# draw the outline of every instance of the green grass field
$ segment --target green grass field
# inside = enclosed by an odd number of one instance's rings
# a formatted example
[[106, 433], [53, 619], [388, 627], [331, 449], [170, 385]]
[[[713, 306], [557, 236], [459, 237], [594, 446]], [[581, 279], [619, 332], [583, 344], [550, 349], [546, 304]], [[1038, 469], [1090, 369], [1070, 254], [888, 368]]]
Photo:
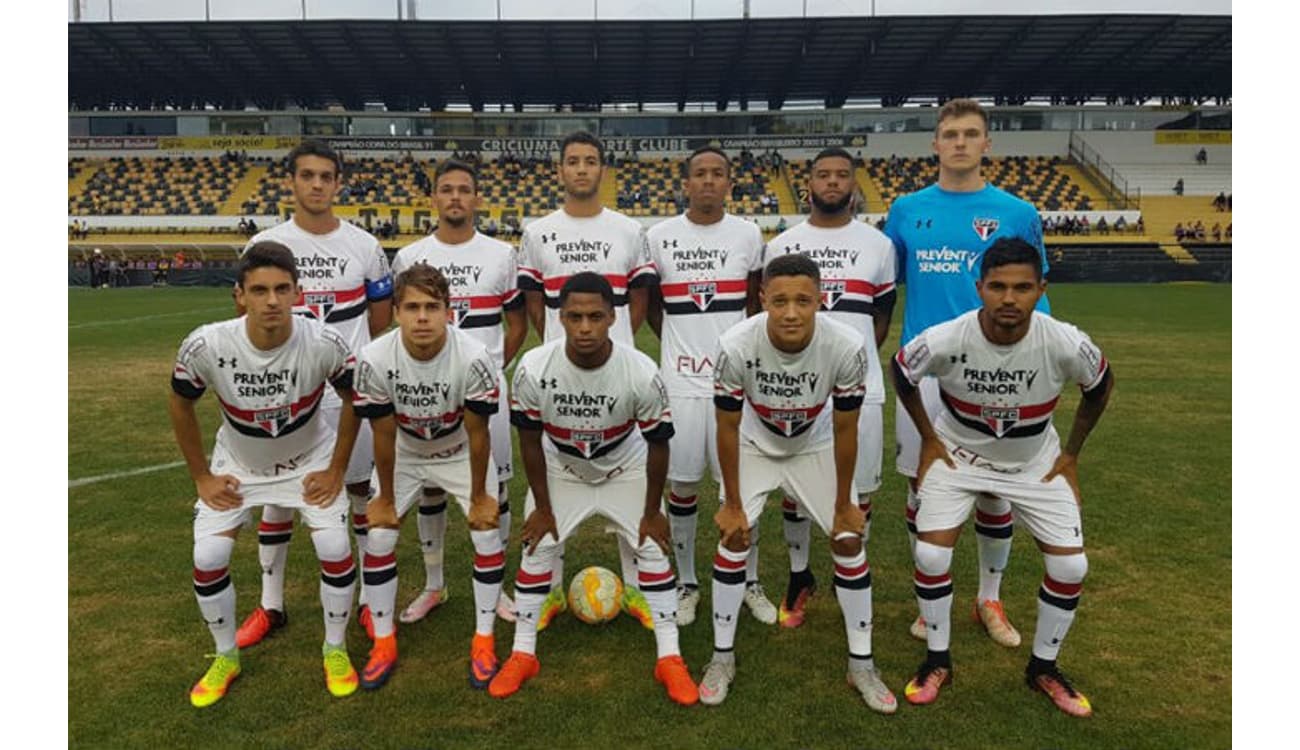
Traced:
[[[1073, 721], [1023, 686], [1021, 675], [1033, 629], [1042, 558], [1021, 528], [1003, 586], [1007, 612], [1026, 638], [1015, 652], [997, 647], [967, 618], [976, 583], [973, 531], [963, 536], [954, 562], [954, 683], [933, 707], [902, 706], [892, 718], [874, 715], [844, 683], [845, 646], [842, 622], [831, 591], [829, 548], [816, 534], [812, 567], [822, 585], [803, 628], [791, 631], [761, 625], [743, 613], [737, 641], [739, 673], [724, 707], [673, 706], [653, 679], [654, 638], [628, 617], [596, 629], [565, 616], [539, 637], [542, 672], [523, 692], [503, 702], [468, 688], [465, 675], [472, 616], [470, 545], [463, 518], [455, 511], [449, 525], [447, 557], [451, 600], [423, 622], [400, 629], [401, 663], [385, 689], [335, 701], [323, 690], [318, 575], [309, 540], [300, 526], [290, 549], [287, 629], [243, 654], [243, 674], [224, 701], [202, 712], [189, 707], [186, 691], [206, 666], [211, 640], [195, 606], [191, 583], [193, 487], [182, 466], [79, 485], [69, 489], [69, 740], [78, 747], [704, 747], [914, 748], [918, 747], [1125, 748], [1224, 747], [1231, 744], [1231, 286], [1194, 285], [1060, 285], [1050, 291], [1056, 316], [1079, 324], [1105, 349], [1118, 383], [1110, 408], [1084, 450], [1081, 470], [1090, 572], [1061, 664], [1093, 701], [1095, 717]], [[228, 315], [228, 289], [69, 290], [69, 477], [74, 480], [179, 462], [165, 410], [171, 361], [182, 337], [196, 325]], [[916, 611], [903, 515], [904, 485], [892, 469], [893, 396], [885, 409], [886, 463], [869, 550], [874, 582], [876, 661], [897, 694], [925, 651], [906, 631]], [[684, 656], [697, 678], [711, 651], [707, 583], [716, 536], [710, 521], [715, 491], [702, 496], [697, 559], [705, 593], [700, 619], [681, 634]], [[787, 564], [778, 511], [762, 519], [761, 575], [774, 601], [784, 590]], [[590, 521], [568, 547], [568, 573], [592, 563], [618, 569], [615, 542]], [[248, 530], [236, 545], [233, 573], [241, 617], [258, 602], [256, 534]], [[424, 579], [412, 520], [399, 545], [401, 607]], [[358, 670], [364, 664], [369, 642], [352, 626], [348, 643]], [[209, 439], [218, 425], [214, 398], [201, 400], [200, 416]], [[1078, 392], [1066, 392], [1056, 427], [1066, 434]], [[507, 655], [514, 627], [498, 623], [498, 654]], [[519, 559], [517, 515], [506, 580], [511, 582]], [[514, 508], [521, 509], [525, 483], [520, 470], [511, 489]], [[643, 329], [642, 348], [657, 354], [657, 341]], [[896, 351], [898, 323], [884, 352]]]

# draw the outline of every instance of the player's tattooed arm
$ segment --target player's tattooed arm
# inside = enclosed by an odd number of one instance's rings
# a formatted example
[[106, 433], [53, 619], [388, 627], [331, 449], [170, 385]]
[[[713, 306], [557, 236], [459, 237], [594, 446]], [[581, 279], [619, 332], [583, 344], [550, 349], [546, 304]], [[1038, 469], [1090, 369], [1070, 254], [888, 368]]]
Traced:
[[172, 392], [169, 402], [169, 415], [178, 444], [201, 501], [216, 510], [226, 510], [238, 507], [242, 504], [242, 495], [238, 493], [239, 480], [232, 475], [215, 475], [211, 473], [203, 452], [201, 432], [194, 406], [195, 401]]
[[1064, 477], [1074, 492], [1077, 502], [1081, 502], [1081, 493], [1079, 488], [1077, 475], [1078, 457], [1084, 443], [1106, 409], [1114, 384], [1111, 369], [1107, 367], [1100, 381], [1090, 389], [1085, 390], [1078, 406], [1068, 440], [1051, 469], [1043, 478], [1042, 482], [1048, 482], [1059, 475]]

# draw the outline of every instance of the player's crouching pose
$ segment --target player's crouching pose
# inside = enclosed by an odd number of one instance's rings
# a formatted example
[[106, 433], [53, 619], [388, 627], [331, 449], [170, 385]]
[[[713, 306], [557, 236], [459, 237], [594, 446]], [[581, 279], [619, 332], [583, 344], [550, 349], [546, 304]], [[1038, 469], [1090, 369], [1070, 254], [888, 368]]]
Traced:
[[420, 498], [424, 487], [441, 487], [456, 497], [466, 515], [475, 552], [473, 578], [476, 618], [469, 667], [470, 685], [483, 690], [497, 669], [492, 628], [504, 565], [496, 499], [487, 493], [486, 476], [495, 477], [487, 420], [498, 409], [499, 391], [495, 364], [482, 343], [448, 323], [449, 284], [445, 276], [433, 266], [418, 264], [398, 275], [395, 292], [396, 316], [400, 327], [364, 347], [358, 361], [354, 405], [357, 416], [371, 420], [379, 493], [367, 506], [369, 537], [362, 568], [374, 624], [375, 642], [360, 682], [365, 689], [382, 687], [397, 663], [397, 649], [393, 619], [397, 589], [396, 546], [401, 520]]
[[[1045, 573], [1039, 593], [1038, 617], [1031, 658], [1025, 673], [1029, 686], [1048, 695], [1059, 709], [1073, 716], [1090, 716], [1091, 706], [1056, 667], [1057, 654], [1073, 620], [1087, 566], [1083, 543], [1076, 461], [1083, 444], [1104, 410], [1114, 381], [1101, 351], [1078, 329], [1033, 309], [1046, 288], [1038, 250], [1019, 238], [1004, 238], [993, 244], [983, 257], [978, 288], [983, 307], [923, 331], [900, 351], [894, 362], [898, 396], [922, 433], [919, 465], [915, 591], [927, 628], [927, 658], [904, 690], [909, 701], [919, 705], [933, 702], [952, 675], [949, 644], [953, 593], [949, 571], [953, 547], [978, 495], [986, 493], [1005, 499], [1032, 533], [1044, 555]], [[1078, 383], [1083, 393], [1067, 444], [1062, 449], [1051, 419], [1062, 388], [1069, 380]], [[917, 385], [926, 374], [936, 376], [944, 408], [932, 426], [926, 417]]]
[[536, 649], [538, 616], [550, 589], [562, 590], [564, 581], [553, 580], [552, 563], [560, 547], [585, 519], [597, 514], [610, 521], [635, 552], [638, 583], [651, 611], [658, 655], [654, 675], [675, 702], [686, 705], [697, 703], [698, 693], [680, 653], [675, 615], [675, 580], [667, 557], [670, 541], [669, 524], [660, 507], [673, 431], [667, 393], [654, 362], [636, 349], [610, 340], [609, 331], [614, 322], [614, 293], [608, 280], [593, 272], [577, 272], [561, 287], [559, 318], [566, 335], [527, 352], [517, 367], [510, 393], [511, 419], [518, 429], [520, 450], [530, 488], [526, 501], [526, 519], [521, 535], [525, 548], [516, 582], [516, 627], [513, 652], [489, 686], [489, 694], [502, 699], [514, 693], [540, 670]]
[[734, 643], [751, 528], [757, 525], [768, 493], [784, 489], [831, 539], [835, 592], [845, 620], [849, 650], [848, 679], [872, 710], [893, 714], [898, 702], [880, 678], [872, 657], [872, 612], [871, 579], [864, 546], [865, 514], [856, 506], [853, 479], [857, 457], [857, 427], [865, 390], [867, 354], [862, 333], [817, 312], [822, 299], [818, 264], [800, 253], [775, 257], [764, 269], [761, 294], [764, 312], [736, 325], [723, 334], [714, 372], [718, 454], [726, 498], [715, 518], [721, 534], [713, 573], [714, 654], [699, 686], [701, 703], [722, 704], [735, 675]]
[[[290, 315], [299, 291], [293, 254], [280, 243], [268, 241], [254, 244], [239, 260], [236, 300], [246, 311], [245, 316], [197, 328], [181, 345], [174, 368], [169, 412], [176, 438], [198, 492], [194, 519], [194, 586], [200, 610], [214, 638], [216, 657], [208, 672], [191, 688], [191, 704], [203, 708], [221, 699], [240, 672], [239, 650], [236, 645], [235, 594], [228, 568], [236, 536], [254, 506], [274, 506], [299, 511], [312, 530], [311, 535], [321, 567], [320, 595], [325, 619], [324, 664], [327, 689], [339, 698], [356, 691], [358, 679], [345, 650], [345, 632], [352, 600], [355, 569], [347, 534], [347, 504], [341, 501], [344, 475], [359, 425], [351, 410], [344, 410], [337, 436], [319, 410], [326, 385], [332, 385], [343, 399], [351, 399], [354, 360], [341, 336], [317, 321]], [[201, 434], [193, 403], [209, 388], [215, 389], [225, 421], [218, 431], [210, 465], [204, 462]]]

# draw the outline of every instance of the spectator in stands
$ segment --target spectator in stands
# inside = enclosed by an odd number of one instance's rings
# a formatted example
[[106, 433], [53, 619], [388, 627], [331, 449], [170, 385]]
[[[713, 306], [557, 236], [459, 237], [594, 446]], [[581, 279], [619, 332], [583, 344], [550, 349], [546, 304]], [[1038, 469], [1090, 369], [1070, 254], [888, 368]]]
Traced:
[[1184, 180], [1180, 177], [1176, 182], [1173, 188], [1174, 195], [1181, 196], [1184, 194]]
[[1232, 222], [1229, 222], [1225, 229], [1225, 235], [1226, 239], [1230, 242], [1232, 238]]
[[1202, 221], [1197, 220], [1193, 229], [1193, 235], [1197, 241], [1204, 241], [1206, 238], [1206, 232]]
[[1110, 231], [1110, 228], [1104, 215], [1099, 218], [1099, 219], [1096, 225], [1096, 229], [1100, 235], [1109, 235]]
[[779, 220], [776, 226], [776, 232], [779, 234], [785, 232], [788, 228], [786, 219], [783, 215]]
[[166, 286], [168, 273], [170, 269], [170, 260], [164, 256], [157, 263], [154, 270], [153, 279], [153, 286], [157, 287]]
[[1227, 208], [1227, 198], [1224, 192], [1220, 191], [1211, 203], [1218, 212], [1224, 212]]
[[1202, 146], [1196, 154], [1196, 163], [1199, 165], [1206, 165], [1208, 162], [1208, 157], [1207, 150]]
[[1177, 242], [1183, 242], [1186, 232], [1183, 226], [1182, 222], [1177, 222], [1173, 231]]
[[1140, 214], [1135, 225], [1135, 230], [1136, 234], [1141, 235], [1145, 235], [1145, 226], [1144, 219]]
[[251, 236], [255, 234], [259, 231], [257, 226], [254, 220], [250, 217], [247, 222], [247, 233]]
[[107, 286], [104, 281], [104, 277], [105, 259], [100, 248], [94, 248], [89, 264], [90, 268], [90, 283], [93, 289], [103, 286]]
[[498, 234], [499, 228], [495, 218], [490, 218], [485, 227], [484, 228], [484, 234], [490, 237], [494, 237]]
[[1118, 233], [1122, 233], [1127, 227], [1127, 223], [1125, 217], [1121, 215], [1114, 223], [1113, 228]]
[[1220, 223], [1216, 222], [1210, 230], [1210, 234], [1214, 242], [1222, 242], [1222, 227]]
[[248, 235], [248, 227], [247, 220], [241, 217], [237, 227], [240, 234]]

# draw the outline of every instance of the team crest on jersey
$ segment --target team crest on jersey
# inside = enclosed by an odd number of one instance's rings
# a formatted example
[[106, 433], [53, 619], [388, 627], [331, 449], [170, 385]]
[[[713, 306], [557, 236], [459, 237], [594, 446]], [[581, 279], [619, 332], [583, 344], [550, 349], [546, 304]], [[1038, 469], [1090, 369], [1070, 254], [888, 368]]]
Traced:
[[278, 435], [290, 421], [292, 417], [292, 411], [290, 406], [284, 406], [276, 408], [254, 411], [254, 422], [261, 428], [273, 437]]
[[436, 417], [420, 417], [407, 417], [404, 421], [404, 426], [412, 433], [418, 435], [421, 439], [428, 440], [433, 439], [441, 426], [442, 420]]
[[571, 433], [573, 446], [582, 453], [584, 457], [590, 458], [600, 447], [603, 441], [603, 432], [598, 430], [596, 431], [575, 431]]
[[996, 232], [999, 227], [1000, 223], [998, 219], [990, 218], [980, 218], [978, 217], [973, 220], [973, 229], [982, 241], [986, 241]]
[[810, 421], [806, 412], [801, 410], [772, 410], [769, 423], [778, 428], [787, 437], [800, 433]]
[[332, 292], [304, 292], [304, 304], [313, 314], [317, 318], [324, 321], [335, 305], [335, 294]]
[[833, 308], [845, 292], [846, 286], [845, 281], [841, 280], [823, 280], [821, 283], [822, 303], [824, 307], [828, 309]]
[[457, 325], [468, 315], [471, 307], [469, 299], [452, 299], [449, 304], [449, 310], [451, 314], [451, 323]]
[[705, 310], [715, 297], [717, 290], [717, 286], [716, 282], [698, 282], [689, 284], [688, 291], [690, 296], [700, 310]]
[[981, 411], [982, 420], [995, 432], [996, 437], [1000, 438], [1017, 424], [1020, 418], [1020, 407], [990, 406], [982, 406]]

